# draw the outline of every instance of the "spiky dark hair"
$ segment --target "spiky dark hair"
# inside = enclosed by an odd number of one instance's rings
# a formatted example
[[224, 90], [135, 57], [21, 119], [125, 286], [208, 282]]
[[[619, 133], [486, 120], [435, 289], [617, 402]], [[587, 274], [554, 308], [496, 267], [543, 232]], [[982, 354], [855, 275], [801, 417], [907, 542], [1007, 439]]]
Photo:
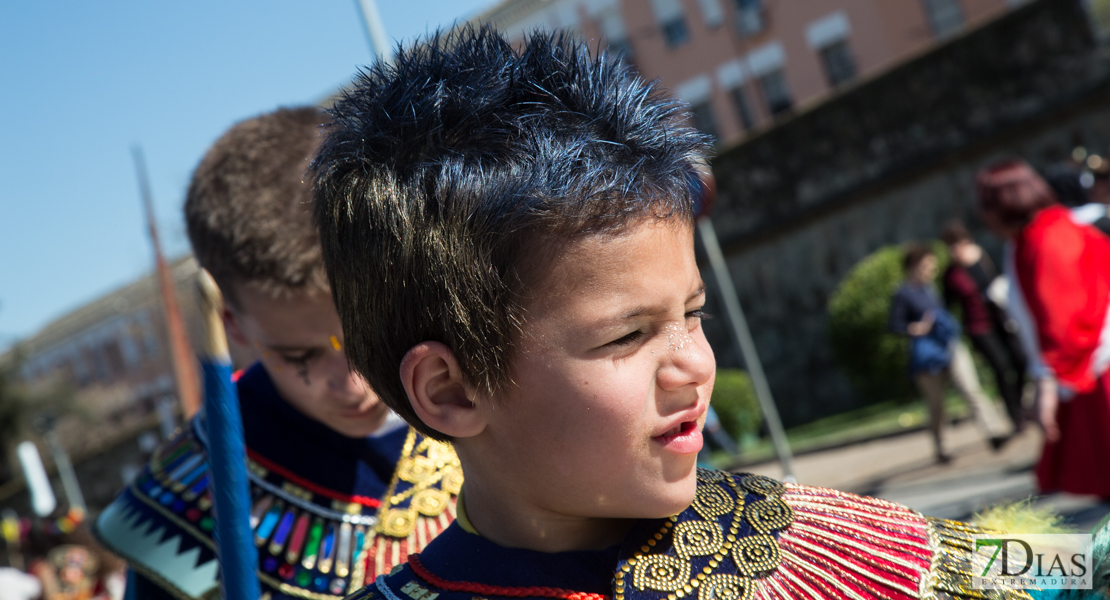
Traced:
[[692, 197], [700, 185], [698, 167], [708, 146], [704, 137], [683, 124], [683, 105], [668, 99], [606, 54], [593, 59], [585, 46], [565, 34], [531, 34], [518, 51], [491, 28], [462, 28], [399, 51], [392, 66], [380, 64], [359, 73], [353, 87], [331, 108], [332, 120], [316, 160], [315, 214], [328, 272], [352, 364], [391, 408], [427, 435], [444, 439], [417, 419], [397, 373], [406, 352], [422, 341], [440, 341], [452, 349], [467, 380], [492, 397], [509, 382], [512, 348], [522, 326], [529, 285], [539, 282], [540, 258], [557, 245], [592, 234], [614, 233], [642, 218], [692, 220]]

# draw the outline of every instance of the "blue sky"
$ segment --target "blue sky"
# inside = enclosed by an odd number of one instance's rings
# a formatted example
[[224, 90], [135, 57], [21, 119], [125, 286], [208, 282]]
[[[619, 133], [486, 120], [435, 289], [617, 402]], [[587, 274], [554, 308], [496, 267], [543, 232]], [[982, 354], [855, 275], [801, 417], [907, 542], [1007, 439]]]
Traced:
[[[0, 210], [0, 348], [33, 333], [53, 319], [150, 271], [152, 262], [130, 150], [137, 143], [145, 152], [164, 249], [172, 256], [188, 251], [180, 208], [191, 171], [207, 147], [235, 121], [276, 107], [316, 102], [347, 81], [372, 56], [354, 0], [198, 0], [172, 3], [129, 0], [0, 2]], [[471, 16], [497, 0], [377, 0], [387, 34], [395, 40], [408, 40], [438, 26]]]

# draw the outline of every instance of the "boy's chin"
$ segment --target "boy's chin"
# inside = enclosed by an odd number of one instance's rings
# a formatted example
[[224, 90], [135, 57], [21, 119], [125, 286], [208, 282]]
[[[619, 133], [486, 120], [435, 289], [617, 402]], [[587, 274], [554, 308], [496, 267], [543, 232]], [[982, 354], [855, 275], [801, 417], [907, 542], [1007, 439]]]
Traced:
[[324, 424], [334, 431], [348, 438], [361, 438], [369, 436], [379, 431], [384, 423], [387, 410], [378, 410], [376, 406], [374, 410], [352, 415], [337, 417], [333, 416]]
[[652, 514], [643, 516], [646, 518], [666, 518], [680, 513], [690, 507], [695, 497], [697, 485], [695, 468], [691, 468], [689, 474], [677, 480], [667, 482], [659, 486], [657, 492], [654, 496], [650, 510]]

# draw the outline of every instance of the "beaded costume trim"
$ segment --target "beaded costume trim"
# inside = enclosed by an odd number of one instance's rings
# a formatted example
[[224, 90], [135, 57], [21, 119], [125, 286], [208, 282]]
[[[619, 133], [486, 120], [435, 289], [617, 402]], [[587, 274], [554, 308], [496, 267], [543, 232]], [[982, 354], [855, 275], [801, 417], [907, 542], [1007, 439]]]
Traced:
[[782, 558], [779, 568], [760, 581], [759, 600], [784, 600], [802, 597], [834, 598], [938, 599], [1007, 598], [1029, 600], [1031, 596], [1023, 590], [976, 590], [971, 587], [972, 559], [971, 534], [986, 531], [968, 524], [929, 518], [914, 510], [885, 500], [859, 496], [829, 489], [786, 484], [782, 498], [792, 509], [795, 522], [778, 537]]
[[[247, 460], [252, 493], [250, 523], [260, 555], [259, 578], [267, 586], [286, 595], [311, 600], [338, 600], [404, 561], [410, 552], [421, 549], [454, 519], [454, 499], [462, 485], [462, 470], [451, 446], [422, 436], [410, 429], [387, 496], [380, 501], [344, 495], [304, 483], [253, 454]], [[167, 445], [156, 450], [146, 470], [131, 485], [132, 495], [209, 548], [215, 550], [208, 465], [199, 428], [191, 428]]]
[[410, 430], [395, 472], [378, 512], [379, 519], [373, 535], [363, 544], [354, 561], [354, 572], [349, 592], [353, 592], [406, 561], [410, 553], [421, 550], [454, 520], [456, 499], [461, 490], [463, 479], [461, 465], [451, 445], [416, 434], [415, 430]]
[[691, 509], [670, 518], [630, 557], [621, 564], [615, 574], [615, 600], [637, 599], [672, 600], [696, 596], [698, 600], [750, 600], [757, 589], [756, 579], [777, 569], [783, 559], [776, 536], [794, 522], [793, 510], [782, 498], [784, 485], [761, 475], [732, 476], [716, 471], [697, 469], [698, 486]]
[[[998, 591], [974, 589], [972, 585], [972, 573], [984, 571], [983, 555], [974, 553], [974, 535], [990, 532], [983, 528], [965, 523], [935, 518], [927, 518], [930, 534], [931, 545], [934, 550], [934, 557], [931, 582], [935, 598], [995, 598], [1000, 596], [990, 594]], [[1032, 600], [1032, 596], [1027, 590], [1004, 590], [1005, 597]]]
[[[975, 590], [970, 585], [974, 570], [971, 535], [986, 531], [972, 525], [929, 518], [911, 509], [880, 499], [857, 496], [833, 490], [782, 483], [760, 475], [734, 474], [698, 469], [696, 496], [690, 508], [666, 520], [640, 544], [624, 551], [614, 573], [613, 600], [721, 600], [853, 599], [928, 600], [1003, 598], [1031, 600], [1026, 590]], [[414, 555], [409, 557], [409, 574], [388, 582], [384, 576], [351, 599], [434, 600], [443, 593], [449, 598], [531, 597], [565, 599], [597, 596], [555, 588], [508, 588], [440, 578]]]

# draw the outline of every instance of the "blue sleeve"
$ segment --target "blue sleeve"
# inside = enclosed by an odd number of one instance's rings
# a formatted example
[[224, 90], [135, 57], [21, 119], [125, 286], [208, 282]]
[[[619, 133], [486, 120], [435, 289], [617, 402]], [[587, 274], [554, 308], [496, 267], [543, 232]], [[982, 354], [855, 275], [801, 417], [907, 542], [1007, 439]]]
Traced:
[[124, 600], [177, 600], [174, 596], [147, 578], [132, 569], [129, 568]]
[[894, 333], [904, 335], [908, 335], [908, 327], [909, 323], [913, 322], [910, 317], [911, 308], [905, 287], [899, 289], [892, 298], [889, 316], [889, 330]]

